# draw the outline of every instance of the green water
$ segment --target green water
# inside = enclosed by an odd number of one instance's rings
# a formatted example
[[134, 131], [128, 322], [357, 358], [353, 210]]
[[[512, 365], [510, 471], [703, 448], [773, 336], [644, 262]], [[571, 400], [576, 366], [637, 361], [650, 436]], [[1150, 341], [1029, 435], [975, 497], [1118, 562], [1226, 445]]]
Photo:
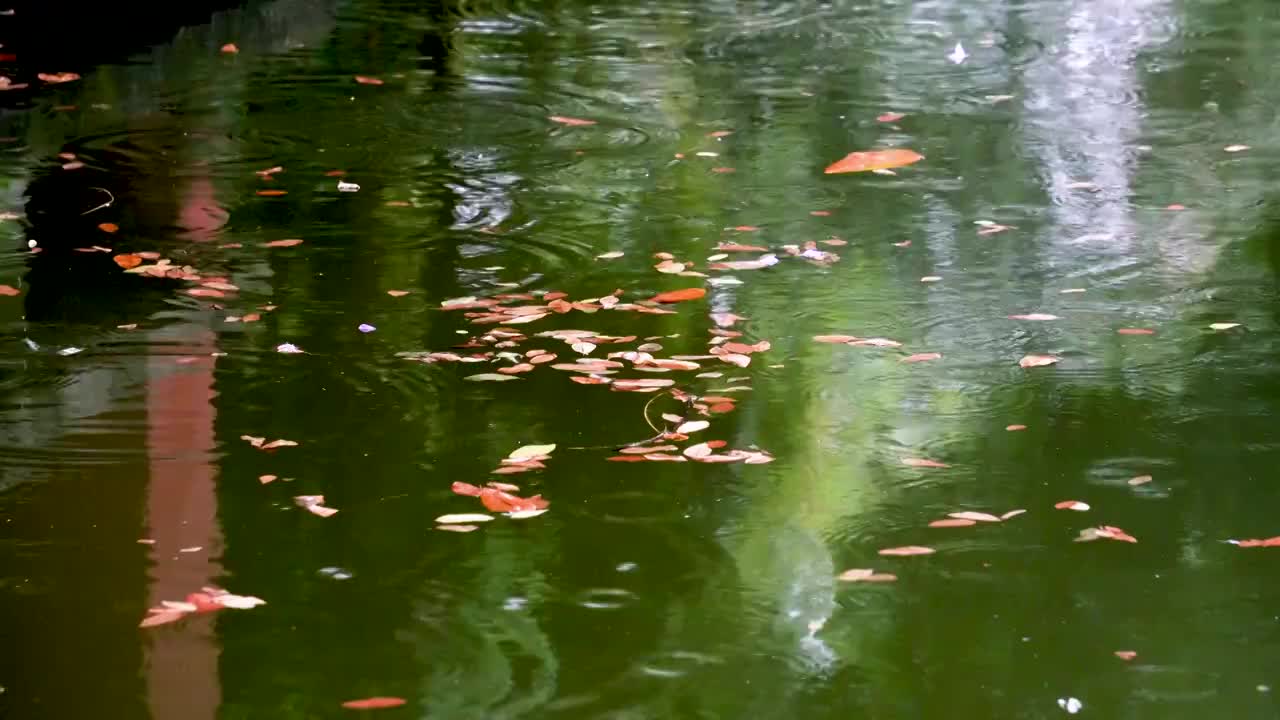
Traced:
[[[0, 297], [0, 708], [3, 718], [314, 718], [351, 716], [342, 702], [382, 695], [406, 700], [385, 718], [1055, 718], [1069, 713], [1098, 718], [1275, 718], [1280, 550], [1226, 542], [1280, 536], [1274, 473], [1280, 462], [1280, 271], [1276, 64], [1280, 6], [1259, 0], [1122, 0], [551, 3], [493, 0], [425, 6], [391, 0], [274, 0], [223, 13], [126, 62], [88, 68], [80, 80], [42, 88], [0, 116], [0, 282], [19, 294]], [[568, 328], [634, 340], [597, 346], [588, 358], [660, 344], [654, 357], [695, 356], [700, 369], [644, 373], [625, 360], [613, 378], [672, 379], [673, 387], [648, 395], [577, 383], [547, 362], [509, 382], [467, 382], [541, 348], [570, 363], [585, 349], [540, 333]], [[678, 424], [662, 414], [711, 422], [670, 454], [711, 439], [770, 463], [608, 462], [620, 449]], [[469, 534], [437, 530], [436, 516], [485, 510], [450, 486], [499, 480], [551, 503], [538, 518], [496, 517]], [[513, 295], [499, 307], [547, 305], [550, 291], [593, 305], [521, 324], [477, 324], [445, 300]], [[139, 629], [149, 607], [213, 586], [267, 601]], [[847, 152], [891, 147], [915, 149], [925, 160], [887, 174], [823, 174]], [[726, 312], [741, 343], [770, 342], [745, 368], [705, 355]], [[123, 272], [115, 256], [153, 252], [217, 287], [186, 281]], [[780, 261], [756, 270], [711, 269], [720, 243], [764, 246]], [[543, 470], [491, 476], [514, 449], [555, 443]], [[1005, 522], [931, 529], [950, 512], [1018, 510]], [[708, 293], [653, 315], [637, 304], [661, 292], [696, 287]], [[1083, 529], [1114, 525], [1138, 541], [1074, 542]], [[900, 348], [816, 343], [830, 334], [892, 339]], [[294, 496], [320, 494], [338, 514], [321, 518], [295, 506]], [[837, 581], [851, 567], [898, 575], [890, 584]], [[478, 363], [412, 361], [404, 353], [485, 354]], [[737, 400], [706, 417], [679, 393]], [[243, 435], [298, 442], [271, 452], [253, 448]], [[661, 252], [704, 277], [660, 273]], [[933, 555], [881, 556], [880, 549], [919, 545]], [[1020, 368], [1024, 355], [1054, 355], [1056, 365]]]

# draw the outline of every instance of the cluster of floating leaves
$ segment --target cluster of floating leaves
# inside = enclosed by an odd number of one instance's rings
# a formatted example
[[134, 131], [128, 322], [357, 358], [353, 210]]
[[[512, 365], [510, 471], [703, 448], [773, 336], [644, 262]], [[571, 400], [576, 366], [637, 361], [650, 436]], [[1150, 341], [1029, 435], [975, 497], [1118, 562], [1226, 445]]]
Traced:
[[148, 609], [146, 617], [139, 623], [139, 627], [146, 628], [172, 623], [183, 619], [189, 615], [215, 612], [224, 609], [249, 609], [265, 604], [265, 600], [252, 596], [236, 595], [220, 588], [204, 587], [200, 591], [188, 594], [183, 601], [163, 601], [158, 605]]

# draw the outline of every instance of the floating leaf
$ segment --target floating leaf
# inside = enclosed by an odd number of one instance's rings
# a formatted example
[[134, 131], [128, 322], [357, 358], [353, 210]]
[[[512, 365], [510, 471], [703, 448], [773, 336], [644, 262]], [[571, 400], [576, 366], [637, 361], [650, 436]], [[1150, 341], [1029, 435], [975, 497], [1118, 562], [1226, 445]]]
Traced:
[[965, 527], [975, 525], [976, 521], [968, 519], [950, 518], [931, 521], [927, 527], [936, 528], [944, 528]]
[[686, 435], [703, 430], [710, 426], [709, 421], [697, 420], [683, 423], [676, 428], [675, 432]]
[[1005, 427], [1005, 431], [1022, 431], [1027, 429], [1027, 426], [1022, 424], [1010, 424]]
[[1240, 327], [1241, 323], [1223, 322], [1219, 322], [1217, 323], [1213, 323], [1208, 326], [1215, 331], [1222, 331]]
[[461, 533], [467, 533], [479, 529], [479, 526], [467, 524], [438, 524], [435, 529], [442, 531]]
[[596, 120], [583, 119], [565, 116], [549, 116], [548, 119], [554, 122], [571, 127], [591, 126], [597, 124]]
[[651, 298], [652, 301], [660, 303], [672, 303], [681, 302], [699, 299], [706, 295], [706, 290], [703, 288], [686, 288], [682, 289], [660, 293]]
[[850, 173], [894, 168], [909, 165], [925, 158], [921, 155], [909, 149], [896, 148], [884, 150], [859, 152], [853, 152], [824, 169], [824, 174]]
[[382, 697], [380, 696], [346, 701], [342, 703], [342, 707], [350, 709], [366, 710], [371, 709], [379, 709], [403, 706], [407, 702], [405, 699], [397, 697]]
[[882, 549], [877, 553], [883, 556], [912, 556], [933, 554], [937, 551], [933, 548], [922, 546], [903, 546]]
[[877, 573], [871, 569], [851, 569], [843, 572], [837, 576], [838, 580], [846, 582], [865, 582], [876, 583], [893, 582], [898, 579], [896, 575], [889, 573]]
[[392, 297], [402, 297], [410, 294], [410, 291], [398, 290], [389, 290], [385, 292]]
[[900, 461], [906, 466], [920, 468], [949, 468], [950, 465], [929, 459], [917, 458], [904, 458]]
[[978, 522], [992, 522], [990, 523], [1000, 522], [1001, 518], [988, 513], [969, 511], [963, 511], [959, 512], [948, 513], [948, 517], [956, 519], [971, 520]]
[[267, 242], [262, 244], [262, 247], [276, 248], [283, 247], [290, 247], [299, 245], [304, 243], [304, 239], [282, 239]]
[[556, 449], [557, 444], [546, 444], [542, 445], [529, 445], [523, 446], [510, 453], [508, 458], [512, 460], [525, 460], [531, 458], [544, 456], [548, 455]]
[[605, 260], [618, 258], [622, 257], [626, 254], [621, 251], [610, 251], [597, 256], [595, 258]]
[[1131, 486], [1137, 486], [1152, 482], [1153, 478], [1151, 475], [1140, 475], [1132, 478], [1127, 481], [1127, 484]]
[[353, 77], [358, 84], [373, 85], [383, 85], [384, 81], [376, 77], [357, 75]]
[[9, 285], [0, 285], [0, 296], [6, 296], [11, 297], [19, 295], [21, 291]]
[[1087, 542], [1102, 539], [1109, 539], [1126, 542], [1135, 543], [1139, 542], [1133, 537], [1120, 528], [1112, 526], [1100, 526], [1095, 528], [1090, 528], [1080, 531], [1079, 537], [1074, 541], [1079, 542]]
[[97, 227], [104, 232], [111, 233], [115, 233], [119, 231], [119, 226], [113, 223], [107, 222], [102, 222]]
[[476, 382], [502, 382], [520, 379], [511, 375], [495, 373], [481, 373], [464, 377], [465, 380]]
[[1130, 650], [1118, 650], [1113, 652], [1115, 656], [1125, 661], [1133, 661], [1137, 656], [1137, 652]]
[[812, 338], [817, 342], [831, 344], [845, 344], [860, 339], [855, 336], [845, 335], [819, 335]]
[[1135, 336], [1146, 335], [1155, 335], [1155, 330], [1144, 328], [1119, 328], [1116, 332], [1121, 335]]
[[1025, 509], [1015, 509], [1003, 513], [1000, 517], [1001, 521], [1005, 521], [1013, 517], [1023, 514], [1027, 512]]
[[1060, 361], [1060, 357], [1048, 355], [1027, 355], [1019, 360], [1020, 367], [1025, 368], [1041, 367], [1055, 364]]
[[119, 254], [112, 257], [115, 263], [122, 268], [127, 269], [137, 267], [143, 263], [143, 258], [136, 254]]
[[462, 513], [458, 514], [448, 514], [440, 516], [434, 519], [437, 523], [448, 524], [458, 524], [480, 522], [488, 522], [494, 519], [491, 515], [475, 513]]
[[932, 352], [930, 353], [917, 353], [901, 358], [899, 362], [904, 363], [913, 363], [929, 361], [940, 359], [943, 357], [941, 353]]
[[1030, 321], [1051, 321], [1060, 319], [1060, 317], [1055, 315], [1042, 313], [1032, 313], [1028, 314], [1023, 314], [1009, 315], [1007, 319]]
[[1229, 540], [1229, 542], [1240, 547], [1280, 547], [1280, 536], [1263, 539]]
[[235, 54], [239, 52], [238, 46], [233, 43], [228, 43], [221, 46], [220, 51], [225, 54]]
[[[1232, 153], [1236, 153], [1245, 151], [1251, 149], [1252, 146], [1240, 144], [1232, 144], [1223, 148], [1225, 152]], [[42, 75], [40, 79], [44, 79]]]
[[1091, 508], [1088, 504], [1080, 501], [1072, 500], [1060, 501], [1054, 505], [1055, 509], [1062, 509], [1082, 512], [1090, 510]]
[[38, 73], [37, 78], [44, 82], [52, 84], [57, 84], [79, 80], [81, 76], [73, 72], [60, 72], [58, 73]]
[[906, 116], [904, 114], [896, 112], [886, 112], [876, 117], [877, 122], [890, 123], [900, 120]]

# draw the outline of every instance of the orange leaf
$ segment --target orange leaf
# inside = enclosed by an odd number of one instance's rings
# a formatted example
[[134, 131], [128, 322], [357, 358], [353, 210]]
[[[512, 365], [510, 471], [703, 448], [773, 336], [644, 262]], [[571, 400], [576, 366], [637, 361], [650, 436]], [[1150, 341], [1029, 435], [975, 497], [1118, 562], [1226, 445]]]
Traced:
[[1017, 424], [1006, 425], [1006, 431], [1021, 431], [1027, 429], [1027, 425]]
[[1275, 547], [1280, 546], [1280, 536], [1263, 539], [1252, 539], [1233, 541], [1239, 547]]
[[386, 291], [389, 296], [396, 297], [402, 297], [406, 295], [410, 294], [409, 291], [399, 290], [390, 290]]
[[700, 299], [706, 295], [706, 290], [703, 288], [686, 288], [683, 289], [665, 292], [654, 296], [651, 300], [655, 302], [664, 303], [672, 303]]
[[287, 191], [276, 189], [264, 189], [256, 191], [256, 195], [267, 197], [282, 196], [287, 194]]
[[912, 164], [925, 158], [921, 155], [911, 150], [900, 148], [882, 150], [851, 153], [826, 168], [823, 173], [828, 174], [859, 172], [894, 168]]
[[52, 74], [42, 73], [38, 73], [37, 77], [42, 81], [53, 84], [62, 83], [79, 80], [81, 76], [73, 72], [61, 72]]
[[1143, 328], [1119, 328], [1116, 332], [1121, 335], [1154, 335], [1155, 331], [1151, 329]]
[[975, 525], [976, 521], [967, 519], [957, 518], [948, 518], [946, 519], [941, 519], [930, 522], [928, 526], [932, 528], [942, 528], [965, 527]]
[[113, 259], [117, 265], [125, 269], [133, 268], [143, 263], [143, 258], [137, 254], [120, 254], [113, 257]]
[[1090, 506], [1086, 503], [1074, 500], [1065, 500], [1054, 504], [1055, 509], [1066, 510], [1070, 510], [1082, 512], [1090, 510]]
[[385, 83], [381, 79], [374, 77], [357, 75], [353, 77], [357, 83], [369, 85], [382, 85]]
[[573, 127], [595, 125], [597, 121], [586, 119], [582, 119], [564, 116], [549, 116], [548, 119], [554, 122]]
[[479, 496], [483, 505], [489, 510], [495, 512], [510, 512], [545, 509], [550, 504], [539, 495], [526, 498], [522, 498], [507, 492], [494, 488], [486, 487], [480, 489]]
[[100, 223], [97, 227], [101, 230], [108, 233], [116, 233], [119, 229], [118, 225], [113, 223], [105, 222], [104, 223]]
[[482, 489], [472, 484], [461, 482], [454, 482], [451, 486], [452, 492], [462, 495], [479, 497]]
[[910, 467], [923, 468], [949, 468], [949, 465], [934, 460], [918, 458], [903, 458], [902, 463]]
[[0, 296], [10, 296], [10, 297], [19, 295], [21, 291], [11, 286], [7, 285], [0, 285]]
[[360, 699], [347, 701], [342, 703], [342, 707], [350, 709], [364, 710], [373, 709], [379, 709], [403, 706], [407, 702], [405, 699], [397, 697], [371, 697]]
[[268, 242], [261, 245], [264, 247], [291, 247], [301, 244], [305, 241], [301, 239], [282, 239]]
[[921, 546], [904, 546], [883, 549], [877, 552], [883, 556], [911, 556], [932, 554], [937, 551], [933, 548]]
[[1049, 355], [1026, 355], [1018, 361], [1021, 368], [1029, 368], [1046, 366], [1056, 364], [1061, 358]]
[[189, 289], [185, 292], [194, 297], [203, 297], [220, 298], [225, 297], [225, 293], [219, 290], [210, 288], [199, 287]]

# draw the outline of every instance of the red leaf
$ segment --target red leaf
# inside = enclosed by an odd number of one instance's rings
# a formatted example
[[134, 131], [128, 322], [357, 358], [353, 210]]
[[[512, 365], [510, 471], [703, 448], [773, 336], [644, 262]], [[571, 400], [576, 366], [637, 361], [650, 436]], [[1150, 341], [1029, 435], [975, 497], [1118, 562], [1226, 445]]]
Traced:
[[910, 467], [925, 468], [949, 468], [949, 465], [934, 460], [918, 458], [903, 458], [902, 463]]
[[937, 551], [933, 548], [921, 546], [903, 546], [883, 549], [877, 552], [883, 556], [911, 556], [932, 554]]
[[268, 242], [263, 244], [262, 247], [270, 247], [274, 248], [279, 247], [290, 247], [299, 245], [305, 242], [303, 239], [282, 239]]
[[42, 81], [53, 84], [62, 83], [79, 80], [81, 75], [71, 72], [61, 72], [52, 74], [42, 73], [38, 73], [37, 77]]
[[11, 286], [7, 285], [0, 285], [0, 296], [10, 296], [10, 297], [19, 295], [21, 291]]
[[706, 290], [703, 288], [687, 288], [683, 289], [660, 293], [651, 298], [652, 301], [662, 303], [673, 303], [700, 299], [706, 295]]
[[452, 492], [462, 495], [479, 497], [481, 493], [481, 488], [471, 484], [462, 482], [454, 482], [451, 487]]
[[122, 268], [127, 269], [135, 267], [143, 263], [143, 258], [137, 254], [121, 254], [114, 256], [113, 260]]
[[957, 518], [947, 518], [930, 522], [928, 526], [932, 528], [942, 528], [965, 527], [975, 525], [976, 521], [967, 519]]
[[407, 702], [405, 699], [397, 697], [371, 697], [360, 699], [347, 701], [342, 703], [342, 707], [350, 709], [364, 710], [375, 709], [380, 709], [403, 706]]
[[511, 512], [529, 510], [538, 510], [548, 507], [549, 503], [539, 495], [526, 498], [522, 498], [507, 492], [493, 488], [488, 487], [480, 489], [479, 496], [483, 505], [492, 512]]
[[597, 121], [586, 119], [582, 119], [565, 116], [549, 116], [548, 119], [554, 122], [573, 127], [595, 125]]
[[1236, 541], [1235, 544], [1239, 547], [1276, 547], [1280, 546], [1280, 536], [1263, 539], [1251, 539]]
[[860, 172], [873, 170], [894, 168], [912, 164], [925, 157], [909, 149], [895, 148], [883, 150], [851, 153], [826, 168], [823, 173], [830, 174]]
[[105, 222], [104, 223], [100, 223], [97, 227], [101, 230], [108, 233], [116, 233], [119, 229], [118, 225], [113, 223]]
[[287, 194], [287, 191], [276, 189], [264, 189], [256, 191], [256, 195], [267, 197], [282, 196]]
[[220, 48], [220, 52], [227, 54], [234, 54], [239, 52], [238, 47], [233, 43], [227, 43]]
[[189, 289], [185, 292], [194, 297], [203, 297], [220, 298], [225, 297], [225, 293], [219, 290], [209, 288], [199, 287]]
[[378, 78], [369, 76], [355, 75], [354, 79], [358, 84], [375, 85], [383, 85], [384, 81]]
[[886, 112], [876, 117], [877, 122], [888, 123], [895, 122], [906, 116], [904, 114], [895, 112]]

